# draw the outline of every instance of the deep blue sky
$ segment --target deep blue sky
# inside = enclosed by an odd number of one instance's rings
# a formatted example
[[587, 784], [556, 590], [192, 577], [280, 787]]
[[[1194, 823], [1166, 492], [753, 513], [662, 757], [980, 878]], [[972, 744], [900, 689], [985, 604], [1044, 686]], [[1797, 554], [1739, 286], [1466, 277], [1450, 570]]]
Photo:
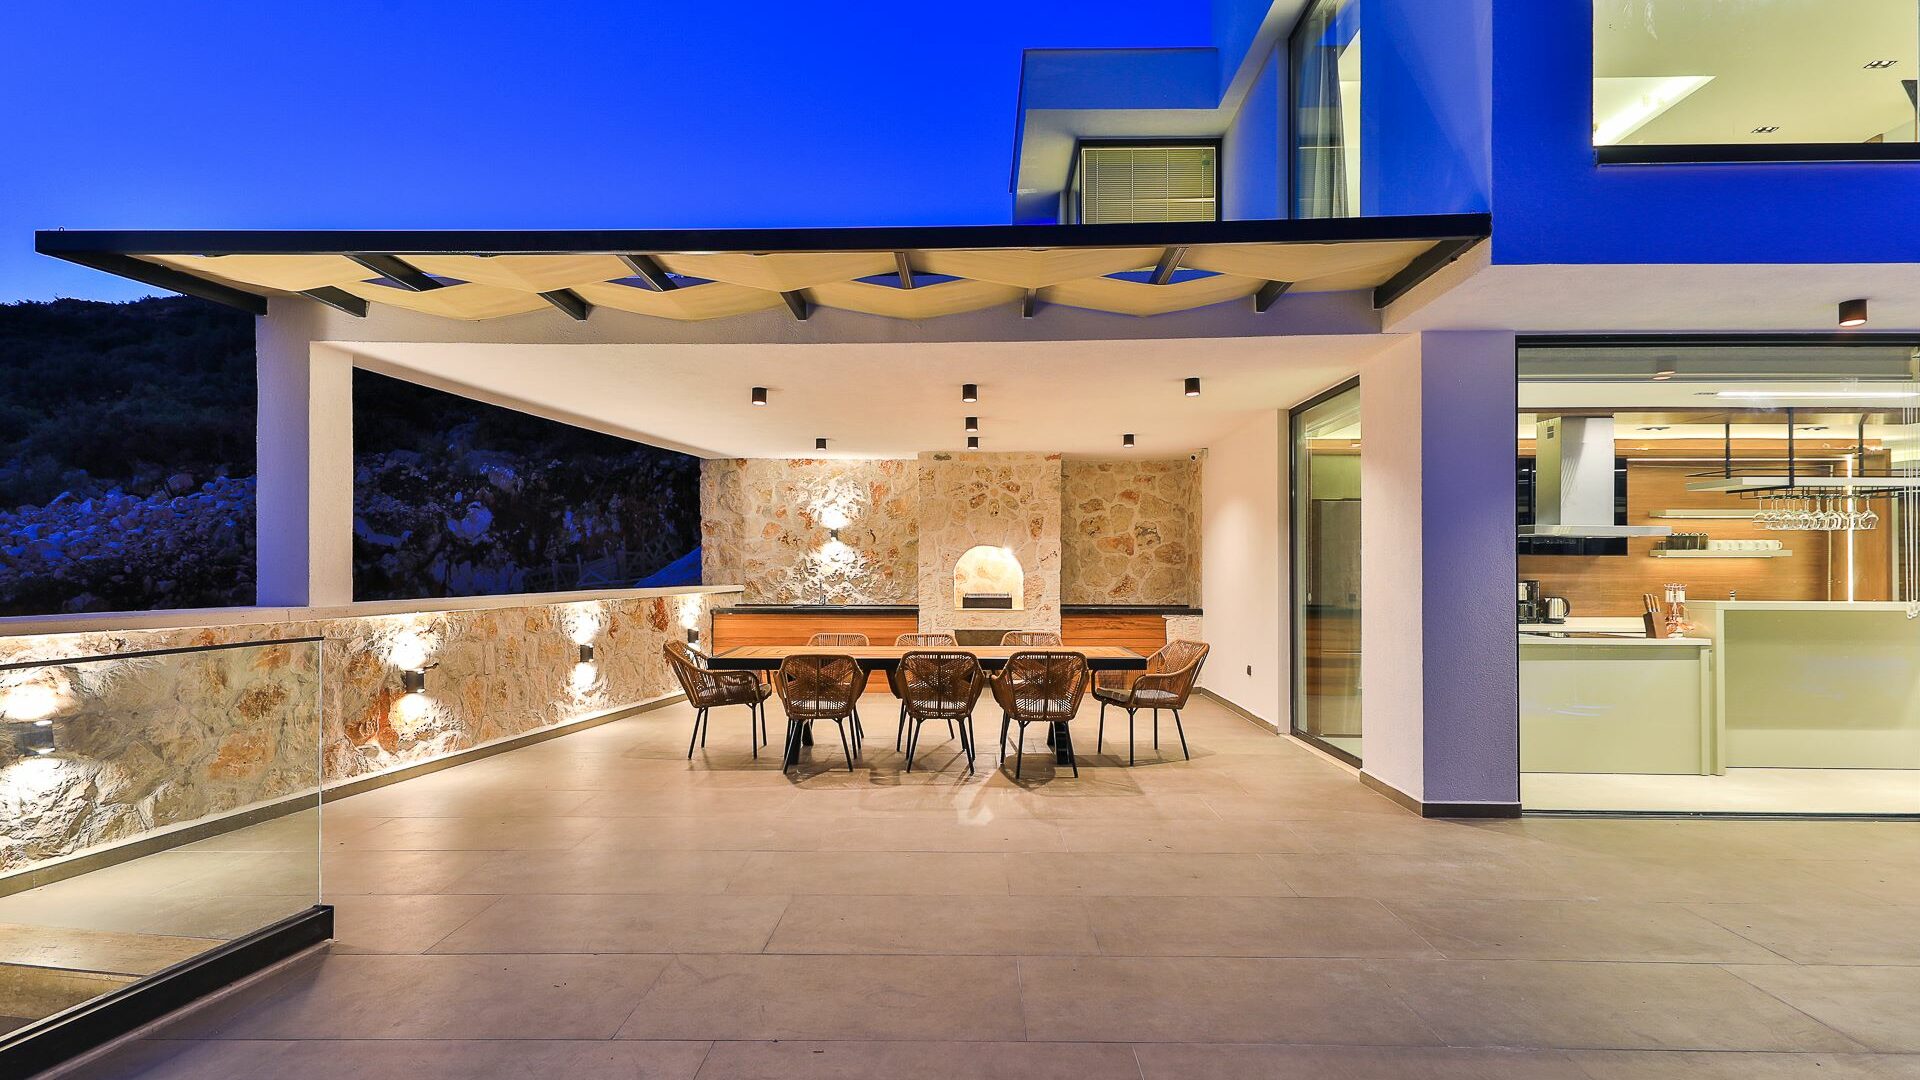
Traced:
[[330, 1], [0, 3], [0, 301], [71, 296], [122, 300], [146, 289], [32, 253], [30, 233], [39, 228], [502, 228], [1000, 223], [1009, 219], [1008, 173], [1020, 51], [1024, 48], [1207, 45], [1210, 5], [1203, 0], [967, 0], [955, 4], [747, 2], [666, 3], [655, 0], [344, 0]]

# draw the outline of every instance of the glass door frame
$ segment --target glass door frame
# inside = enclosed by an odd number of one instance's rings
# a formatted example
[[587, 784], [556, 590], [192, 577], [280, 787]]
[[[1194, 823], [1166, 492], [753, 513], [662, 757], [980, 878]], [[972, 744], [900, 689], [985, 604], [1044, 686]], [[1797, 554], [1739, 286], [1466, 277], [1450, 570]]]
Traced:
[[[1362, 381], [1357, 374], [1297, 404], [1288, 410], [1286, 435], [1288, 468], [1286, 521], [1288, 534], [1287, 583], [1287, 604], [1289, 625], [1286, 662], [1289, 685], [1289, 734], [1350, 765], [1360, 767], [1362, 758], [1301, 728], [1304, 711], [1304, 672], [1298, 664], [1303, 631], [1298, 574], [1305, 535], [1298, 511], [1301, 479], [1300, 442], [1296, 434], [1296, 424], [1301, 415], [1341, 395], [1359, 390]], [[1364, 431], [1362, 432], [1362, 459], [1364, 464]], [[1364, 613], [1364, 580], [1361, 606]], [[1364, 741], [1364, 704], [1362, 737]]]

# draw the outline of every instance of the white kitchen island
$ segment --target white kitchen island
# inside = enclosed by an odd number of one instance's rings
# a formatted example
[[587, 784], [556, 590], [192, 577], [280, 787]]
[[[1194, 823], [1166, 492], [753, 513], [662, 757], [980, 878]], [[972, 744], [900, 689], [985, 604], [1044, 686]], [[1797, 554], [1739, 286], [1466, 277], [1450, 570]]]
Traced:
[[1713, 710], [1712, 643], [1696, 638], [1651, 638], [1561, 631], [1558, 635], [1526, 632], [1520, 635], [1520, 748], [1522, 773], [1710, 774], [1720, 767], [1720, 735]]

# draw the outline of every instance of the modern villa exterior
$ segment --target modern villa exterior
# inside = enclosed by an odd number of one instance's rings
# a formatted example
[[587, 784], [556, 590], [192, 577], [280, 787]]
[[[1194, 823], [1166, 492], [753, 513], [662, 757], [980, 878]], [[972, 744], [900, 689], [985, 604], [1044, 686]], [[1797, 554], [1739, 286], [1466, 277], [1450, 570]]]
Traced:
[[[324, 638], [318, 785], [348, 792], [667, 701], [675, 692], [655, 654], [685, 630], [723, 646], [744, 619], [892, 618], [925, 633], [1001, 627], [960, 600], [954, 560], [976, 546], [1005, 547], [1032, 581], [1024, 622], [1073, 637], [1073, 619], [1147, 619], [1156, 634], [1211, 642], [1200, 691], [1233, 712], [1354, 767], [1352, 781], [1423, 817], [1504, 818], [1531, 812], [1920, 815], [1920, 562], [1920, 475], [1920, 134], [1914, 125], [1920, 18], [1911, 3], [1713, 5], [1667, 0], [1495, 4], [1490, 0], [1216, 0], [1211, 49], [1031, 50], [1022, 63], [1007, 224], [950, 227], [469, 232], [41, 232], [40, 252], [259, 315], [259, 608], [4, 621], [0, 661]], [[357, 604], [353, 589], [352, 379], [361, 369], [708, 458], [707, 580], [695, 589]], [[1178, 580], [1142, 604], [1131, 564], [1102, 579], [1074, 549], [1073, 461], [1189, 462]], [[965, 515], [942, 470], [998, 468], [1038, 506], [1031, 535]], [[865, 578], [896, 526], [878, 484], [918, 476], [917, 552], [885, 586]], [[111, 859], [82, 846], [5, 866], [41, 884]], [[181, 819], [200, 838], [223, 806], [283, 804], [298, 786], [264, 786]], [[444, 701], [411, 732], [398, 721], [403, 670]], [[813, 500], [803, 528], [753, 509], [797, 492]], [[605, 673], [583, 694], [568, 650], [597, 643]], [[842, 529], [857, 534], [854, 570], [833, 562]], [[192, 672], [166, 685], [185, 696], [205, 688]], [[1123, 526], [1103, 553], [1137, 550]], [[1766, 514], [1810, 512], [1782, 530]]]

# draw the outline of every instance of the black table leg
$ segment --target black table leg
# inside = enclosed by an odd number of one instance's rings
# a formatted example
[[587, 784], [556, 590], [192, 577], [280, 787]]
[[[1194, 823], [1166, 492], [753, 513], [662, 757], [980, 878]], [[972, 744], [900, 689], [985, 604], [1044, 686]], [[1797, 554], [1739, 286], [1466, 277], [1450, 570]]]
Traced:
[[1050, 725], [1055, 734], [1052, 740], [1056, 753], [1056, 765], [1072, 767], [1076, 762], [1069, 726], [1062, 724]]

